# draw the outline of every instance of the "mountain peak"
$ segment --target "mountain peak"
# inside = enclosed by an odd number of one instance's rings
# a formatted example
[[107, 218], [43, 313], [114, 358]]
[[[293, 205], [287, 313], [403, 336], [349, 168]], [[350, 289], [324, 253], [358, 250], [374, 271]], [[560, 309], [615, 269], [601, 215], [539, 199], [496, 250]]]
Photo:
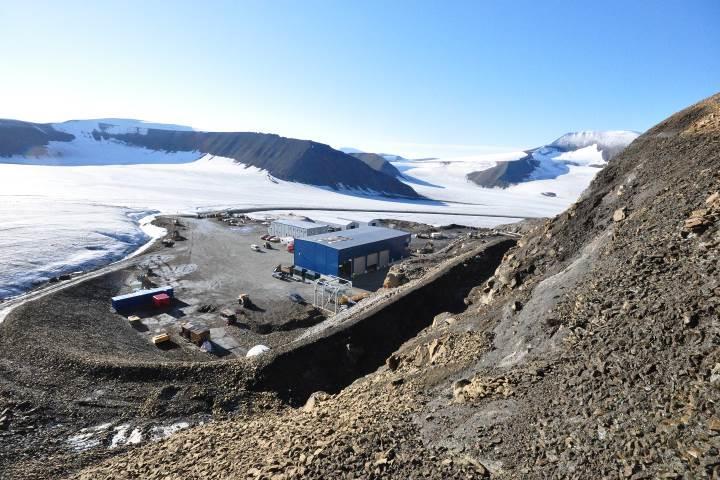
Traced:
[[566, 133], [551, 143], [549, 146], [569, 150], [575, 150], [597, 144], [599, 151], [608, 148], [626, 147], [641, 134], [630, 130], [615, 130], [601, 131], [585, 130]]

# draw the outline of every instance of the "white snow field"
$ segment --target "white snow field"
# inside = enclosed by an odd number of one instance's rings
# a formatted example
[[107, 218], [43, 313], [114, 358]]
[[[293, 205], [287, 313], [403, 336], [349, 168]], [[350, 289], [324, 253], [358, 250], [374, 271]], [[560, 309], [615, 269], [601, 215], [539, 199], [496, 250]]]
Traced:
[[[149, 214], [194, 214], [202, 211], [232, 208], [271, 211], [295, 211], [300, 214], [334, 216], [367, 220], [375, 218], [395, 218], [439, 225], [452, 223], [486, 227], [516, 221], [521, 218], [554, 216], [574, 202], [600, 168], [589, 166], [602, 163], [602, 156], [593, 144], [576, 151], [553, 153], [547, 162], [567, 162], [567, 173], [554, 178], [528, 182], [505, 189], [484, 189], [465, 179], [467, 173], [492, 167], [496, 162], [521, 158], [524, 152], [431, 160], [400, 160], [392, 163], [406, 176], [406, 182], [430, 200], [413, 201], [344, 192], [276, 179], [261, 170], [236, 163], [230, 159], [207, 155], [198, 159], [191, 154], [154, 152], [116, 142], [100, 142], [86, 137], [85, 147], [69, 147], [53, 141], [48, 149], [51, 158], [13, 157], [0, 165], [0, 300], [18, 295], [58, 274], [91, 269], [121, 259], [163, 232], [146, 223]], [[55, 125], [81, 137], [88, 125], [74, 126], [68, 122]], [[31, 163], [52, 163], [53, 152], [71, 166], [36, 165]], [[542, 196], [547, 191], [555, 192], [556, 197]], [[143, 128], [131, 123], [121, 128]]]
[[86, 270], [112, 262], [130, 254], [152, 237], [138, 227], [138, 221], [148, 213], [104, 204], [53, 199], [42, 196], [13, 196], [1, 195], [0, 200], [0, 299], [17, 295], [29, 289], [37, 282], [45, 281], [54, 276], [78, 270]]

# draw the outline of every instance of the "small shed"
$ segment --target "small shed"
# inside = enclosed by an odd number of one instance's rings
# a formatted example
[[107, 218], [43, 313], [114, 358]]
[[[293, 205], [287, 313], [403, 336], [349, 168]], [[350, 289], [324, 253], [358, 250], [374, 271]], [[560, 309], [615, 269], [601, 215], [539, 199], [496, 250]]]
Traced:
[[303, 238], [328, 232], [330, 228], [328, 225], [314, 222], [297, 220], [277, 220], [272, 222], [268, 230], [269, 234], [279, 237], [284, 237]]
[[334, 217], [321, 220], [328, 225], [330, 229], [335, 231], [344, 230], [349, 230], [359, 228], [361, 225], [361, 223], [355, 220], [341, 217]]
[[206, 326], [191, 322], [187, 322], [181, 325], [181, 335], [193, 343], [199, 346], [204, 342], [210, 340], [210, 330]]
[[154, 308], [165, 308], [170, 306], [171, 301], [170, 296], [165, 293], [155, 294], [152, 298]]

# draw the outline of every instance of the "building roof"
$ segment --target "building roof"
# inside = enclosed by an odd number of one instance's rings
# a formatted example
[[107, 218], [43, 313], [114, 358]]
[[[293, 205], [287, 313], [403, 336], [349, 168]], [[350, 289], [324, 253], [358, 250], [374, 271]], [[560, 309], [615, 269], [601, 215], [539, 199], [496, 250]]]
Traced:
[[296, 242], [301, 241], [318, 243], [337, 250], [343, 250], [347, 248], [370, 243], [386, 240], [404, 237], [409, 237], [409, 233], [404, 231], [380, 227], [365, 226], [355, 229], [321, 234], [302, 239], [297, 239]]
[[336, 217], [324, 216], [319, 218], [318, 219], [322, 222], [324, 222], [330, 225], [345, 226], [351, 225], [352, 223], [360, 224], [361, 222], [352, 219], [341, 217]]
[[112, 297], [113, 302], [117, 301], [121, 301], [130, 298], [147, 295], [150, 296], [158, 294], [166, 294], [174, 289], [170, 286], [164, 286], [153, 289], [145, 290], [141, 290], [118, 296]]
[[308, 221], [296, 220], [279, 219], [272, 222], [272, 223], [276, 223], [286, 225], [293, 226], [305, 229], [312, 228], [323, 227], [327, 227], [327, 225], [322, 223], [317, 223]]

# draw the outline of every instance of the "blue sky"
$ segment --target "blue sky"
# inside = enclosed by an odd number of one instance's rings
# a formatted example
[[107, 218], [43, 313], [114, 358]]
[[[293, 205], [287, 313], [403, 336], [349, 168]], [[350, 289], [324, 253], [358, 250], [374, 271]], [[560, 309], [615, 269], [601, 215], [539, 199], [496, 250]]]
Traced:
[[1, 63], [0, 117], [54, 122], [72, 118], [125, 117], [191, 125], [199, 129], [271, 132], [344, 146], [416, 156], [467, 154], [487, 150], [523, 148], [547, 143], [567, 131], [586, 129], [646, 129], [681, 108], [720, 90], [720, 1], [417, 1], [146, 1], [100, 2], [0, 0], [0, 53]]

